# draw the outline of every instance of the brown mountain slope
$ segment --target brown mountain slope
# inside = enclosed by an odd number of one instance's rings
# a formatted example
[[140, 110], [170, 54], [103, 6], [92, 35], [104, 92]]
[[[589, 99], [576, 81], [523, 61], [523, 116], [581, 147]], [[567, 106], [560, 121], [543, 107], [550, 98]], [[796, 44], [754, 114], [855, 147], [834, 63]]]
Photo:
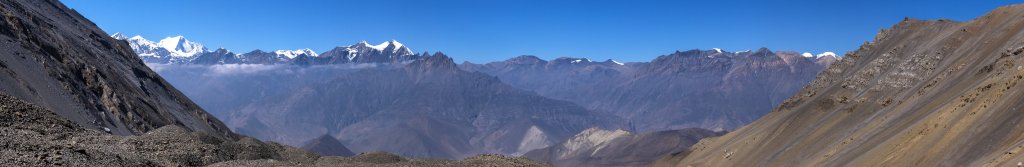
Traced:
[[22, 99], [53, 111], [59, 115], [86, 128], [109, 131], [119, 135], [140, 134], [167, 125], [179, 125], [195, 131], [208, 132], [216, 136], [233, 136], [226, 126], [208, 114], [149, 69], [142, 62], [126, 43], [109, 37], [93, 23], [55, 0], [2, 0], [0, 4], [0, 71], [0, 92]]
[[1024, 160], [1021, 154], [1024, 147], [1024, 103], [1024, 88], [1019, 83], [1024, 75], [1024, 4], [999, 8], [970, 22], [906, 20], [878, 34], [874, 42], [866, 44], [829, 68], [808, 86], [775, 110], [751, 124], [725, 136], [705, 140], [692, 147], [693, 152], [687, 156], [673, 156], [661, 160], [654, 166], [1010, 166]]

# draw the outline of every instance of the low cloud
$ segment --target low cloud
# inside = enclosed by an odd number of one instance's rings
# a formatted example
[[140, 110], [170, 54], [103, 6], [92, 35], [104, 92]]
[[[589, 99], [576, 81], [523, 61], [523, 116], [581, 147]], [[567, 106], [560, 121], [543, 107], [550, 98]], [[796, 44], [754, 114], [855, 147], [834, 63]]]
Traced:
[[252, 64], [229, 64], [207, 65], [186, 65], [164, 64], [145, 64], [154, 71], [158, 73], [176, 72], [177, 73], [184, 72], [193, 74], [198, 73], [204, 76], [220, 76], [239, 75], [262, 74], [303, 74], [309, 72], [321, 72], [339, 70], [351, 70], [382, 67], [387, 67], [389, 66], [372, 63], [365, 63], [361, 64], [351, 64], [329, 65], [300, 66], [290, 65], [274, 65]]
[[250, 64], [223, 64], [221, 65], [212, 65], [208, 66], [209, 71], [208, 75], [230, 75], [243, 74], [260, 73], [268, 71], [272, 71], [285, 70], [284, 72], [290, 72], [290, 70], [283, 65], [272, 65]]

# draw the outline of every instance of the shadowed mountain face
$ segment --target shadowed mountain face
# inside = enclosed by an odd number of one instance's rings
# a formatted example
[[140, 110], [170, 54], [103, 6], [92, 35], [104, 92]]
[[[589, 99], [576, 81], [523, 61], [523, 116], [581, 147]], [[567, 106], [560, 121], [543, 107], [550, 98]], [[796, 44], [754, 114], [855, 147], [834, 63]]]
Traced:
[[482, 64], [463, 63], [460, 67], [468, 71], [477, 71], [493, 75], [515, 87], [534, 91], [546, 97], [571, 101], [593, 110], [622, 117], [631, 122], [635, 131], [656, 131], [697, 127], [711, 129], [732, 129], [746, 124], [769, 111], [809, 82], [817, 73], [836, 60], [836, 56], [806, 57], [794, 52], [774, 52], [763, 48], [753, 52], [724, 52], [720, 50], [693, 50], [661, 56], [648, 63], [621, 63], [611, 60], [596, 62], [583, 58], [563, 58], [547, 61], [531, 56], [522, 56], [504, 61]]
[[0, 2], [0, 13], [4, 14], [0, 22], [0, 61], [0, 91], [48, 109], [67, 119], [87, 128], [109, 131], [121, 135], [140, 134], [167, 125], [179, 125], [195, 131], [207, 132], [219, 137], [234, 136], [222, 123], [205, 112], [143, 64], [127, 43], [109, 37], [91, 22], [59, 2], [47, 0], [19, 1]]
[[323, 156], [351, 156], [355, 154], [352, 152], [339, 141], [332, 136], [328, 135], [324, 135], [310, 141], [305, 144], [301, 148]]
[[[587, 128], [595, 127], [610, 128], [622, 128], [624, 124], [616, 117], [592, 112], [570, 102], [550, 99], [503, 84], [497, 78], [480, 73], [461, 71], [445, 54], [425, 55], [410, 63], [372, 64], [364, 66], [333, 65], [329, 66], [308, 66], [224, 65], [196, 67], [190, 66], [154, 66], [169, 79], [198, 99], [208, 99], [224, 103], [208, 105], [217, 116], [223, 116], [230, 127], [240, 133], [262, 139], [295, 145], [330, 133], [355, 152], [384, 151], [413, 157], [460, 158], [482, 153], [516, 154], [553, 145]], [[187, 68], [200, 68], [197, 72]]]
[[1024, 89], [1019, 83], [1024, 75], [1024, 5], [1014, 5], [999, 8], [970, 22], [905, 20], [887, 30], [881, 31], [873, 42], [863, 45], [859, 50], [848, 55], [821, 74], [811, 84], [770, 113], [745, 127], [721, 137], [705, 140], [694, 146], [693, 152], [687, 156], [674, 156], [659, 161], [659, 166], [1012, 166], [1024, 159], [1021, 150], [1024, 146], [1024, 111]]
[[532, 160], [551, 163], [556, 166], [645, 166], [662, 157], [672, 154], [688, 154], [688, 148], [703, 138], [719, 136], [725, 132], [713, 132], [708, 130], [693, 128], [678, 130], [661, 131], [639, 134], [634, 134], [621, 130], [612, 131], [593, 128], [582, 132], [562, 143], [549, 147], [528, 152], [524, 156]]

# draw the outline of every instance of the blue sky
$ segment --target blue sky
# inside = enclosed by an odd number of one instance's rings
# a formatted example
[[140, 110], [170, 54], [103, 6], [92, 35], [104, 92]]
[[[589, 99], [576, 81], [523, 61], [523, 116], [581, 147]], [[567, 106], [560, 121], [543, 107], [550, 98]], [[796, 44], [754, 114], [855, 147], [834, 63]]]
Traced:
[[474, 0], [342, 1], [199, 0], [152, 1], [148, 0], [117, 1], [109, 0], [63, 0], [67, 5], [83, 14], [109, 33], [119, 32], [141, 35], [151, 40], [158, 40], [166, 36], [181, 35], [212, 48], [223, 47], [236, 52], [246, 52], [256, 49], [268, 50], [310, 48], [319, 52], [365, 40], [373, 44], [395, 39], [417, 52], [441, 50], [458, 61], [485, 62], [501, 60], [520, 55], [534, 55], [547, 59], [559, 57], [586, 57], [596, 60], [648, 61], [658, 56], [678, 50], [721, 48], [730, 52], [765, 47], [773, 49], [817, 53], [831, 50], [841, 54], [859, 47], [863, 42], [873, 39], [878, 30], [889, 27], [906, 17], [928, 19], [944, 18], [963, 21], [972, 19], [1002, 5], [1022, 2], [989, 0], [939, 1], [914, 0], [904, 1], [847, 1], [843, 2], [811, 0], [803, 1], [658, 1], [632, 0], [626, 1], [586, 0], [549, 1], [539, 0]]

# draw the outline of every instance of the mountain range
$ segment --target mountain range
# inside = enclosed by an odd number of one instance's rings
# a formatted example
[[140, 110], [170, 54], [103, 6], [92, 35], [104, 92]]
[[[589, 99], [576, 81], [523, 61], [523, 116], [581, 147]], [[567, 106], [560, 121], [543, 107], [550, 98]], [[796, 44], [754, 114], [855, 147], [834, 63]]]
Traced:
[[515, 87], [536, 92], [542, 96], [574, 102], [594, 111], [619, 116], [630, 122], [633, 131], [644, 132], [689, 128], [694, 127], [717, 130], [731, 130], [746, 124], [766, 113], [801, 88], [823, 69], [840, 58], [831, 53], [816, 57], [794, 52], [774, 52], [764, 47], [755, 51], [727, 52], [720, 49], [679, 51], [658, 57], [650, 62], [640, 62], [622, 63], [611, 60], [597, 62], [584, 58], [563, 57], [548, 61], [532, 56], [521, 56], [503, 61], [482, 64], [464, 63], [460, 65], [462, 69], [490, 74]]
[[482, 153], [516, 154], [551, 145], [590, 127], [623, 128], [625, 123], [612, 116], [591, 112], [573, 103], [545, 98], [534, 93], [517, 89], [502, 83], [496, 78], [485, 74], [460, 70], [450, 58], [439, 52], [404, 64], [383, 64], [375, 66], [357, 67], [347, 65], [302, 67], [294, 66], [268, 66], [274, 69], [257, 72], [236, 73], [229, 75], [200, 75], [214, 72], [220, 67], [198, 68], [190, 66], [161, 70], [169, 80], [176, 82], [181, 89], [200, 99], [216, 99], [207, 104], [213, 114], [225, 119], [230, 127], [239, 133], [295, 146], [324, 134], [332, 134], [355, 152], [385, 151], [413, 157], [460, 158]]
[[[369, 45], [365, 42], [340, 47], [318, 54], [308, 50], [266, 52], [258, 50], [243, 54], [236, 54], [224, 49], [199, 53], [182, 61], [148, 61], [149, 65], [215, 116], [225, 119], [229, 127], [238, 132], [261, 139], [297, 146], [326, 134], [333, 136], [354, 152], [386, 151], [406, 156], [455, 159], [482, 153], [520, 155], [532, 150], [556, 145], [589, 128], [622, 129], [636, 133], [675, 130], [694, 127], [728, 131], [754, 120], [800, 88], [822, 69], [839, 59], [835, 54], [824, 53], [817, 56], [792, 52], [774, 52], [764, 48], [755, 51], [727, 52], [720, 49], [681, 51], [658, 57], [650, 62], [593, 61], [589, 59], [564, 57], [548, 61], [534, 56], [521, 56], [507, 60], [483, 64], [465, 63], [457, 64], [444, 54], [415, 53], [397, 41], [388, 41], [378, 45]], [[157, 50], [170, 50], [163, 47], [153, 47]]]
[[415, 54], [401, 43], [393, 40], [376, 45], [371, 45], [364, 41], [352, 45], [336, 47], [328, 51], [319, 54], [309, 48], [293, 50], [278, 50], [271, 52], [260, 50], [254, 50], [246, 53], [238, 54], [223, 48], [219, 48], [211, 51], [202, 44], [190, 41], [182, 36], [167, 37], [156, 42], [151, 41], [137, 35], [130, 37], [120, 33], [115, 33], [110, 37], [128, 41], [131, 47], [146, 63], [157, 64], [186, 64], [203, 65], [226, 64], [276, 64], [309, 65], [377, 63], [400, 63], [414, 60], [424, 54]]

